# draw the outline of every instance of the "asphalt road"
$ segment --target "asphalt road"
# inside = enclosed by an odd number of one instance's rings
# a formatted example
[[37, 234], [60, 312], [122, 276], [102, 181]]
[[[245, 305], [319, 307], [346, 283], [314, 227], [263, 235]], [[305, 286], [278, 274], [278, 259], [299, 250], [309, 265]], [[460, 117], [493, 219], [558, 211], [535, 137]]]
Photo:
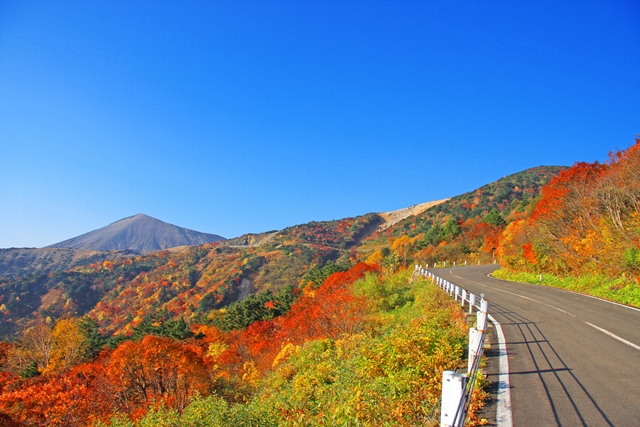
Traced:
[[486, 277], [497, 267], [491, 266], [445, 268], [432, 270], [435, 274], [475, 294], [484, 294], [489, 303], [489, 311], [500, 324], [507, 342], [514, 426], [640, 426], [640, 310], [629, 308], [579, 294], [545, 286], [508, 282]]

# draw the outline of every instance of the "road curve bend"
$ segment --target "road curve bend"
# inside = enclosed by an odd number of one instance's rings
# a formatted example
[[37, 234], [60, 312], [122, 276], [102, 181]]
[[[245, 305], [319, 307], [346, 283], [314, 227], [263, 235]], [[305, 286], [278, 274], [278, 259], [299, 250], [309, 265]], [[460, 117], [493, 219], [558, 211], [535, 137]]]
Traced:
[[506, 341], [510, 372], [513, 426], [640, 426], [640, 310], [557, 288], [503, 281], [487, 276], [497, 268], [493, 266], [441, 268], [432, 271], [437, 275], [477, 295], [484, 294], [489, 303], [489, 312], [501, 325]]

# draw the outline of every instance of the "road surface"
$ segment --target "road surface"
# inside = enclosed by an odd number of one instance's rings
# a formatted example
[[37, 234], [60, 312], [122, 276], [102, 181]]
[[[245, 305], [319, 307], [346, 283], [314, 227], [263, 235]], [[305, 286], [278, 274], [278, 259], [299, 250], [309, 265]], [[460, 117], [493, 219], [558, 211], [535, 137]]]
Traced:
[[507, 342], [514, 426], [640, 426], [640, 310], [623, 306], [559, 289], [542, 286], [502, 281], [488, 277], [496, 266], [434, 268], [433, 273], [477, 295], [483, 293], [489, 304], [489, 311], [500, 324]]

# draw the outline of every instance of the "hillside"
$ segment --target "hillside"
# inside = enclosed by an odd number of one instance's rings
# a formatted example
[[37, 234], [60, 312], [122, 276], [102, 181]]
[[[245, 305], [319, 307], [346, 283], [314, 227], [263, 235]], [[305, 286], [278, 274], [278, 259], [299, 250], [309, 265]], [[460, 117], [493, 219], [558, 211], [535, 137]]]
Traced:
[[537, 167], [511, 175], [467, 193], [448, 199], [407, 217], [386, 228], [382, 228], [368, 237], [357, 250], [360, 257], [365, 258], [370, 262], [382, 263], [388, 265], [406, 265], [410, 259], [426, 264], [445, 261], [454, 262], [492, 262], [503, 230], [507, 223], [528, 216], [542, 187], [555, 175], [567, 167]]
[[261, 245], [241, 245], [250, 241], [248, 237], [185, 248], [178, 252], [163, 251], [148, 255], [100, 262], [51, 275], [41, 274], [19, 279], [0, 280], [0, 321], [0, 336], [7, 337], [20, 330], [33, 319], [39, 316], [55, 318], [88, 314], [97, 320], [103, 331], [128, 333], [146, 317], [164, 311], [170, 316], [182, 316], [193, 317], [224, 306], [254, 293], [269, 291], [277, 292], [288, 286], [303, 287], [307, 281], [320, 281], [329, 273], [318, 271], [329, 263], [338, 263], [346, 267], [353, 259], [350, 249], [358, 242], [362, 235], [376, 229], [381, 220], [376, 214], [370, 214], [365, 216], [334, 221], [314, 222], [291, 227], [259, 239]]
[[[351, 419], [345, 411], [356, 408], [362, 419], [374, 425], [379, 419], [394, 425], [434, 420], [442, 370], [461, 366], [467, 327], [461, 310], [433, 285], [411, 281], [410, 262], [491, 260], [508, 223], [528, 216], [542, 186], [559, 168], [538, 168], [517, 174], [458, 197], [386, 213], [375, 213], [332, 221], [314, 221], [276, 231], [140, 255], [103, 260], [55, 272], [0, 279], [0, 338], [16, 340], [16, 344], [0, 343], [0, 361], [12, 372], [0, 372], [0, 410], [29, 425], [50, 425], [51, 419], [73, 419], [72, 425], [89, 425], [95, 418], [107, 422], [113, 412], [157, 423], [164, 417], [185, 420], [193, 410], [225, 418], [217, 425], [281, 425], [304, 419], [325, 420], [325, 407], [334, 421]], [[49, 342], [54, 356], [41, 357], [44, 351], [30, 343], [42, 341]], [[104, 398], [104, 390], [120, 390], [119, 399]], [[162, 398], [165, 412], [146, 411]], [[414, 405], [416, 394], [429, 405]], [[143, 392], [135, 384], [150, 384]], [[186, 383], [170, 382], [181, 377]]]
[[504, 233], [498, 252], [502, 266], [501, 277], [562, 287], [631, 305], [640, 307], [640, 139], [636, 139], [635, 145], [623, 151], [612, 153], [606, 163], [578, 163], [556, 176], [543, 190], [539, 201], [528, 219], [511, 223]]
[[88, 265], [93, 263], [116, 259], [121, 257], [133, 255], [132, 251], [103, 251], [85, 250], [65, 248], [11, 248], [7, 249], [0, 249], [0, 278], [13, 278], [27, 275], [50, 274], [83, 265]]
[[443, 223], [452, 218], [459, 222], [472, 218], [481, 218], [495, 209], [507, 220], [525, 212], [543, 187], [551, 178], [567, 168], [563, 166], [541, 166], [510, 175], [472, 191], [451, 198], [415, 216], [399, 222], [385, 232], [372, 237], [374, 240], [383, 236], [398, 236], [405, 234], [411, 237], [416, 235], [432, 224]]
[[[252, 295], [267, 292], [277, 293], [288, 287], [302, 289], [309, 285], [318, 286], [327, 275], [347, 268], [361, 258], [392, 270], [408, 263], [410, 259], [431, 263], [437, 260], [491, 260], [506, 222], [525, 215], [543, 185], [562, 167], [540, 167], [512, 175], [468, 193], [444, 201], [419, 205], [390, 213], [372, 214], [332, 221], [316, 221], [258, 235], [246, 235], [239, 238], [142, 256], [105, 260], [50, 274], [35, 274], [30, 277], [0, 280], [0, 334], [5, 337], [13, 335], [37, 318], [88, 315], [96, 320], [104, 333], [128, 334], [146, 317], [161, 313], [170, 318], [183, 317], [194, 319]], [[138, 214], [72, 240], [68, 244], [96, 244], [107, 241], [136, 243], [138, 248], [149, 248], [149, 242], [160, 243], [155, 231], [178, 228]], [[497, 223], [485, 217], [495, 209]], [[145, 229], [153, 236], [142, 239]], [[181, 246], [174, 240], [171, 245]]]
[[[372, 214], [332, 221], [316, 221], [266, 233], [182, 248], [178, 251], [162, 251], [147, 255], [100, 261], [51, 274], [35, 274], [28, 277], [0, 280], [0, 336], [11, 337], [38, 318], [88, 315], [97, 321], [103, 334], [129, 334], [147, 317], [162, 313], [164, 317], [195, 319], [254, 294], [319, 286], [329, 274], [346, 269], [356, 261], [367, 258], [392, 270], [414, 258], [422, 262], [465, 257], [471, 260], [492, 256], [494, 241], [504, 229], [504, 225], [484, 223], [481, 216], [495, 206], [509, 220], [522, 215], [537, 195], [541, 186], [555, 173], [563, 168], [540, 167], [510, 176], [476, 190], [448, 200], [419, 205], [389, 213]], [[138, 249], [150, 248], [150, 243], [180, 246], [177, 241], [162, 240], [154, 235], [158, 229], [183, 230], [143, 215], [138, 215], [60, 244], [76, 245], [125, 242], [137, 244]], [[403, 246], [396, 242], [401, 236], [411, 241]], [[447, 228], [445, 223], [455, 217], [454, 224]], [[153, 236], [143, 237], [145, 229]]]
[[378, 214], [383, 218], [384, 222], [380, 227], [380, 230], [385, 230], [410, 217], [419, 215], [431, 208], [435, 206], [444, 203], [450, 199], [444, 199], [442, 200], [424, 203], [393, 211]]
[[139, 214], [117, 221], [107, 226], [64, 241], [48, 246], [50, 248], [67, 248], [102, 251], [110, 251], [131, 250], [143, 254], [180, 246], [194, 246], [224, 240], [221, 236], [213, 234], [203, 233], [173, 225], [143, 214]]
[[[0, 356], [7, 355], [12, 372], [0, 371], [0, 419], [8, 425], [61, 426], [101, 426], [201, 425], [214, 426], [248, 425], [258, 426], [331, 425], [350, 425], [355, 417], [365, 425], [436, 425], [441, 372], [464, 366], [464, 343], [468, 333], [461, 307], [435, 286], [420, 279], [412, 280], [410, 269], [388, 275], [360, 262], [347, 271], [334, 273], [312, 292], [301, 292], [269, 294], [253, 301], [253, 308], [268, 315], [247, 327], [218, 329], [213, 322], [186, 324], [183, 318], [171, 321], [161, 314], [142, 320], [129, 336], [117, 340], [100, 337], [92, 320], [73, 318], [61, 320], [50, 326], [42, 322], [26, 333], [17, 345], [17, 351], [0, 346]], [[474, 412], [481, 404], [482, 391], [474, 393], [470, 417], [475, 423]], [[230, 308], [224, 315], [242, 320], [242, 311]], [[51, 348], [53, 357], [41, 357]], [[28, 337], [40, 338], [34, 346]]]

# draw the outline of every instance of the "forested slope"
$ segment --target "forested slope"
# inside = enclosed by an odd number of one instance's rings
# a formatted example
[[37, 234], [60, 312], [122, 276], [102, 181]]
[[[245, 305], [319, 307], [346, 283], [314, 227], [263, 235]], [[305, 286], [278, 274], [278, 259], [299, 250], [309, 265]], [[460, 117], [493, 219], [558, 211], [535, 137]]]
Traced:
[[357, 422], [372, 425], [412, 425], [419, 422], [436, 423], [441, 371], [461, 366], [467, 327], [461, 312], [436, 288], [424, 282], [411, 282], [409, 265], [414, 262], [493, 262], [506, 228], [530, 215], [541, 187], [562, 168], [536, 168], [504, 179], [430, 208], [378, 232], [386, 220], [379, 214], [298, 225], [279, 231], [147, 255], [102, 261], [53, 273], [0, 280], [0, 333], [14, 341], [0, 345], [0, 413], [23, 425], [134, 425], [153, 425], [169, 420], [176, 425], [188, 425], [189, 419], [208, 419], [208, 425], [321, 425]]
[[571, 168], [562, 172], [543, 188], [541, 197], [530, 217], [511, 223], [506, 229], [498, 251], [504, 270], [498, 275], [532, 281], [555, 285], [593, 294], [628, 304], [640, 306], [640, 193], [640, 139], [634, 145], [626, 150], [610, 154], [608, 162], [602, 163], [577, 163]]

